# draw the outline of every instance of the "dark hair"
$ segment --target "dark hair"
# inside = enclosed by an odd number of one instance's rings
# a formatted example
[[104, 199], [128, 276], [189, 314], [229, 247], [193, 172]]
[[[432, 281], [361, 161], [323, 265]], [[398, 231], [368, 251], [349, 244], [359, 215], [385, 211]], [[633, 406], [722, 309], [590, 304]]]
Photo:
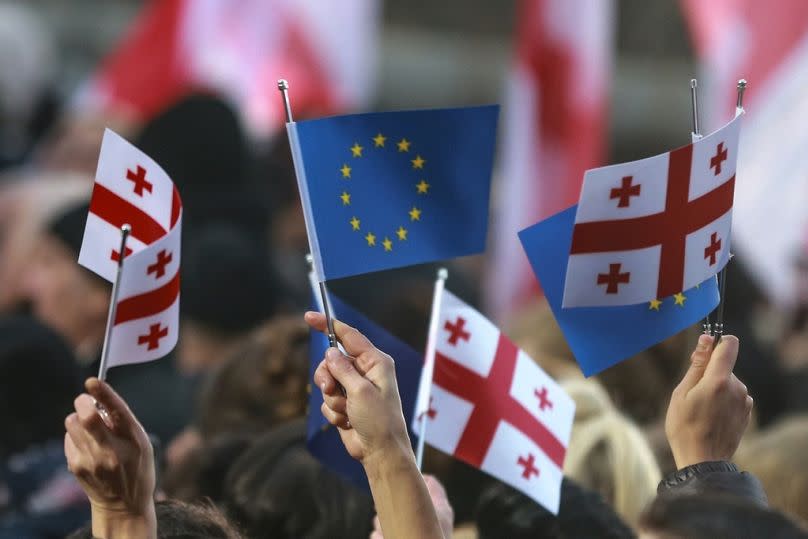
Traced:
[[0, 458], [23, 450], [32, 445], [63, 438], [64, 432], [64, 419], [73, 409], [73, 400], [82, 390], [81, 371], [67, 343], [54, 331], [32, 318], [24, 317], [0, 317], [0, 426]]
[[[155, 507], [157, 523], [157, 539], [241, 539], [242, 535], [233, 526], [219, 510], [212, 505], [190, 504], [174, 500], [167, 500], [155, 502]], [[70, 535], [67, 539], [93, 539], [90, 523]]]
[[479, 539], [496, 539], [504, 537], [511, 539], [583, 539], [587, 538], [612, 539], [634, 538], [633, 532], [603, 500], [598, 494], [582, 487], [567, 478], [563, 478], [559, 514], [555, 516], [537, 503], [512, 487], [498, 482], [484, 491], [479, 500], [476, 521]]
[[735, 496], [719, 495], [699, 496], [659, 496], [640, 518], [640, 529], [663, 533], [668, 536], [690, 539], [750, 539], [764, 537], [768, 539], [806, 539], [808, 535], [784, 515], [780, 513]]
[[326, 468], [307, 451], [305, 444], [305, 422], [300, 420], [277, 428], [260, 438], [233, 466], [226, 479], [225, 507], [232, 519], [240, 524], [250, 537], [328, 539], [336, 537], [347, 539], [366, 539], [372, 530], [373, 506], [371, 497]]

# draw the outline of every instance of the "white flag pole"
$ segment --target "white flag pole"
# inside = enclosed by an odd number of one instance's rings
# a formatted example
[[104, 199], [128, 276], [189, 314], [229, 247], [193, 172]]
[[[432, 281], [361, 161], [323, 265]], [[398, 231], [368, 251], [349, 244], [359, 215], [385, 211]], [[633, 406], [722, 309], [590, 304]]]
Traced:
[[417, 468], [422, 471], [424, 449], [425, 443], [428, 411], [434, 371], [438, 327], [443, 294], [445, 287], [445, 282], [448, 277], [448, 272], [446, 268], [440, 268], [437, 273], [434, 289], [431, 314], [423, 372], [421, 377], [416, 405], [416, 416], [419, 423], [419, 436], [416, 453]]
[[[290, 146], [292, 146], [293, 163], [302, 203], [312, 259], [318, 278], [319, 289], [322, 300], [323, 312], [326, 317], [329, 345], [336, 348], [338, 344], [336, 339], [326, 283], [322, 276], [321, 265], [318, 259], [319, 251], [313, 243], [316, 238], [316, 232], [314, 232], [310, 206], [307, 195], [307, 189], [305, 181], [301, 181], [303, 174], [302, 165], [296, 157], [295, 143], [290, 136]], [[289, 97], [289, 83], [284, 79], [279, 79], [277, 84], [282, 96], [284, 105], [287, 125], [294, 124]]]
[[120, 227], [121, 235], [121, 241], [116, 276], [112, 287], [104, 340], [102, 350], [102, 354], [99, 369], [98, 378], [103, 381], [106, 377], [109, 351], [109, 345], [116, 315], [121, 277], [126, 253], [126, 245], [128, 237], [131, 231], [131, 225], [125, 224]]
[[[702, 138], [699, 125], [698, 103], [697, 94], [697, 79], [693, 78], [690, 82], [691, 94], [692, 124], [691, 141], [694, 143]], [[713, 329], [710, 313], [707, 313], [703, 322], [703, 334], [712, 335]]]
[[[732, 255], [730, 252], [730, 258], [722, 269], [719, 275], [719, 285], [720, 295], [719, 302], [716, 313], [716, 321], [714, 327], [714, 334], [716, 337], [716, 344], [721, 340], [724, 330], [724, 313], [726, 282], [726, 275], [728, 266], [731, 260]], [[743, 112], [743, 97], [747, 84], [746, 79], [740, 79], [737, 84], [736, 116]]]

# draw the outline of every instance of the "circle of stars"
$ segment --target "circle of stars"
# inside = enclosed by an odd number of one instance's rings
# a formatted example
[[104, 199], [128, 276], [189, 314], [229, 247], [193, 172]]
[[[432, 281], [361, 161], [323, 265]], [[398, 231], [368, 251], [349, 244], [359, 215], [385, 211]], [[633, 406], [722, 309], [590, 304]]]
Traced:
[[[682, 291], [670, 297], [674, 300], [674, 305], [679, 307], [684, 308], [687, 297]], [[648, 310], [650, 310], [659, 312], [665, 300], [654, 299], [649, 302]]]

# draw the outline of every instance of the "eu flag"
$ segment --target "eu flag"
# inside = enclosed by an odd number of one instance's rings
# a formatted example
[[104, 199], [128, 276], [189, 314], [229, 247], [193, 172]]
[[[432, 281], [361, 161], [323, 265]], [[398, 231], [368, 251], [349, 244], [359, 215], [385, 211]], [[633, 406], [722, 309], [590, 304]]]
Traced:
[[711, 278], [696, 287], [673, 296], [643, 304], [615, 307], [562, 308], [564, 287], [577, 205], [563, 211], [520, 232], [520, 239], [536, 275], [541, 284], [550, 307], [579, 365], [586, 376], [595, 374], [650, 347], [700, 321], [718, 305], [719, 295], [715, 279]]
[[319, 281], [478, 253], [484, 250], [487, 230], [490, 182], [494, 150], [498, 106], [374, 113], [334, 117], [287, 124], [315, 266]]
[[[406, 423], [409, 429], [412, 421], [423, 363], [423, 356], [334, 295], [330, 295], [330, 302], [335, 317], [357, 329], [370, 339], [376, 347], [393, 357], [395, 361], [396, 377]], [[368, 488], [366, 475], [361, 464], [350, 456], [344, 448], [337, 430], [326, 421], [321, 412], [323, 397], [319, 388], [312, 386], [309, 398], [307, 429], [307, 448], [326, 467], [358, 485]], [[310, 345], [310, 380], [314, 377], [314, 372], [321, 361], [328, 346], [328, 339], [321, 333], [312, 331]], [[410, 432], [411, 439], [415, 439], [414, 434]]]

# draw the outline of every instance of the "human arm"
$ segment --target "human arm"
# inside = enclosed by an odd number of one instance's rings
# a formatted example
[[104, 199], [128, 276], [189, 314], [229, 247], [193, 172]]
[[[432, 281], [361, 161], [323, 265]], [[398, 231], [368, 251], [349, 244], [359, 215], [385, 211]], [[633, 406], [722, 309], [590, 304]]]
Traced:
[[[328, 421], [337, 428], [343, 443], [350, 454], [362, 463], [368, 478], [381, 526], [387, 539], [436, 538], [443, 537], [436, 513], [426, 485], [416, 464], [407, 432], [396, 382], [394, 364], [392, 358], [375, 348], [369, 340], [354, 328], [335, 320], [334, 327], [336, 335], [351, 358], [346, 356], [334, 348], [329, 348], [323, 361], [316, 370], [314, 380], [323, 392], [324, 400], [321, 410]], [[310, 312], [305, 317], [310, 326], [319, 331], [326, 331], [326, 320], [322, 314]], [[340, 384], [344, 388], [345, 394], [339, 389]]]
[[[424, 475], [423, 478], [428, 490], [439, 521], [441, 529], [445, 538], [451, 538], [453, 534], [454, 524], [454, 511], [449, 500], [445, 489], [438, 479], [431, 475]], [[373, 520], [374, 530], [371, 534], [370, 539], [384, 539], [384, 537], [378, 515]]]
[[[75, 412], [66, 417], [65, 453], [70, 471], [75, 475], [90, 500], [93, 536], [100, 539], [123, 538], [157, 538], [157, 528], [153, 497], [156, 482], [153, 451], [146, 432], [121, 398], [109, 385], [92, 377], [85, 382], [86, 392], [74, 400]], [[97, 407], [96, 402], [106, 411], [104, 417]]]

